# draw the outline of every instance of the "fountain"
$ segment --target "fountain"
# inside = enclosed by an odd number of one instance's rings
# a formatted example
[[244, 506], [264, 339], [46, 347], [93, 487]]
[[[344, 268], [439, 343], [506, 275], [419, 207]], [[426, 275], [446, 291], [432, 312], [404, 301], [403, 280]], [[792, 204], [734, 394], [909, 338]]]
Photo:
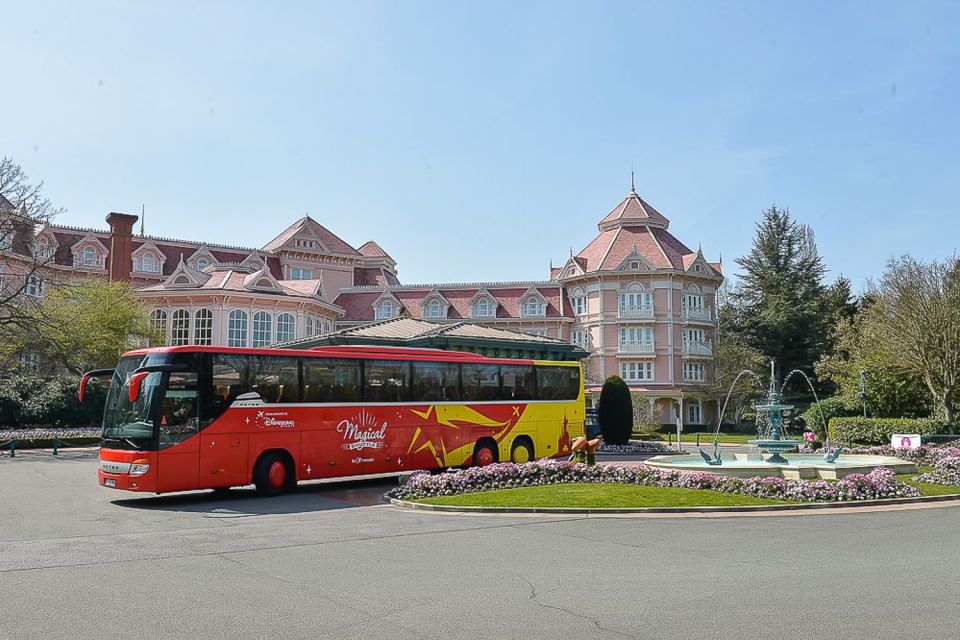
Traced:
[[[769, 477], [839, 479], [852, 473], [866, 473], [879, 466], [888, 467], [899, 473], [916, 473], [917, 469], [914, 463], [893, 457], [843, 454], [840, 458], [841, 448], [832, 451], [827, 437], [824, 455], [797, 454], [783, 455], [796, 450], [802, 441], [785, 437], [784, 413], [794, 407], [783, 403], [783, 390], [795, 374], [801, 374], [817, 400], [816, 392], [808, 376], [799, 369], [791, 371], [784, 379], [783, 384], [778, 388], [772, 361], [769, 386], [764, 400], [755, 406], [758, 424], [758, 437], [747, 442], [760, 451], [770, 453], [769, 457], [751, 458], [750, 453], [735, 453], [732, 458], [724, 458], [718, 440], [723, 418], [734, 387], [743, 376], [749, 375], [760, 381], [759, 376], [748, 370], [741, 371], [735, 378], [728, 391], [719, 416], [713, 443], [713, 454], [700, 450], [702, 461], [682, 455], [669, 455], [657, 456], [646, 461], [651, 466], [691, 471], [700, 470], [718, 474], [742, 477]], [[766, 427], [761, 433], [760, 426], [761, 418]], [[820, 417], [825, 432], [828, 427]]]
[[788, 464], [787, 460], [782, 456], [783, 452], [790, 451], [798, 448], [802, 441], [783, 438], [783, 412], [792, 409], [792, 405], [782, 404], [782, 394], [777, 389], [773, 360], [770, 364], [771, 373], [766, 403], [755, 405], [759, 417], [761, 411], [766, 414], [770, 438], [750, 440], [747, 442], [756, 446], [761, 450], [772, 454], [766, 461], [775, 464]]

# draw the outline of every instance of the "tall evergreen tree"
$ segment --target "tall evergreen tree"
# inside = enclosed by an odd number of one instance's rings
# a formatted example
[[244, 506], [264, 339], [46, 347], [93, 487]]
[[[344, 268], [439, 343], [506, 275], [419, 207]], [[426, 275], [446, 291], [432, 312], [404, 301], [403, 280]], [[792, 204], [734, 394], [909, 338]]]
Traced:
[[829, 307], [823, 280], [826, 269], [817, 248], [812, 229], [795, 221], [787, 209], [780, 209], [774, 203], [763, 215], [757, 226], [752, 248], [747, 255], [736, 261], [743, 273], [738, 274], [739, 285], [732, 296], [736, 311], [732, 329], [744, 337], [747, 344], [775, 362], [778, 378], [794, 367], [810, 371], [821, 356], [829, 337]]

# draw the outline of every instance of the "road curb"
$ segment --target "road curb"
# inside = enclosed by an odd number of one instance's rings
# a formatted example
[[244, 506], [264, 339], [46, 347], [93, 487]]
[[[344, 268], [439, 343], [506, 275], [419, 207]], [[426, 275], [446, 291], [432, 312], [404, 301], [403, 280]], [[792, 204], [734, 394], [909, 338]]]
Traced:
[[387, 498], [392, 505], [404, 508], [427, 511], [469, 514], [485, 513], [496, 514], [618, 515], [625, 514], [706, 514], [767, 513], [774, 514], [801, 511], [839, 509], [851, 510], [866, 507], [893, 507], [902, 505], [948, 503], [960, 501], [960, 493], [949, 495], [839, 502], [830, 502], [772, 505], [719, 506], [687, 507], [608, 508], [529, 507], [495, 507], [440, 505], [422, 503], [391, 498]]

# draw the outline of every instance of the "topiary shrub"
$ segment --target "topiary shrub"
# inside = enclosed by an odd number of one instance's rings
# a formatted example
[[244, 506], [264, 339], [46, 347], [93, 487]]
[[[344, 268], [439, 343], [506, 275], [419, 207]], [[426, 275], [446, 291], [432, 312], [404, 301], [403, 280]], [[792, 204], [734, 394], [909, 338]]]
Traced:
[[809, 407], [801, 416], [808, 430], [812, 431], [821, 439], [825, 437], [824, 424], [829, 425], [832, 418], [837, 417], [852, 417], [858, 415], [859, 411], [857, 407], [849, 406], [843, 397], [829, 397], [813, 403]]
[[633, 412], [631, 395], [627, 384], [618, 376], [614, 375], [606, 379], [602, 388], [598, 405], [598, 419], [601, 431], [605, 442], [612, 444], [628, 444], [631, 435], [633, 424]]
[[845, 444], [849, 443], [871, 445], [889, 444], [894, 433], [927, 435], [945, 432], [946, 424], [943, 420], [928, 418], [873, 418], [851, 417], [833, 417], [829, 423], [831, 441], [837, 444]]

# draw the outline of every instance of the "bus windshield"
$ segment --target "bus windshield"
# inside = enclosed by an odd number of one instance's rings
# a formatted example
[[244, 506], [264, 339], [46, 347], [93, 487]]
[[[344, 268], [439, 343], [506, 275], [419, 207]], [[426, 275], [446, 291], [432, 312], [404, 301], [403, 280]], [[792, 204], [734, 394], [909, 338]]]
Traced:
[[168, 354], [151, 354], [146, 356], [130, 356], [122, 358], [115, 370], [107, 397], [103, 423], [102, 438], [112, 448], [144, 450], [154, 448], [155, 409], [163, 373], [151, 373], [143, 380], [139, 396], [133, 403], [129, 399], [129, 378], [138, 367], [168, 363], [169, 358]]

